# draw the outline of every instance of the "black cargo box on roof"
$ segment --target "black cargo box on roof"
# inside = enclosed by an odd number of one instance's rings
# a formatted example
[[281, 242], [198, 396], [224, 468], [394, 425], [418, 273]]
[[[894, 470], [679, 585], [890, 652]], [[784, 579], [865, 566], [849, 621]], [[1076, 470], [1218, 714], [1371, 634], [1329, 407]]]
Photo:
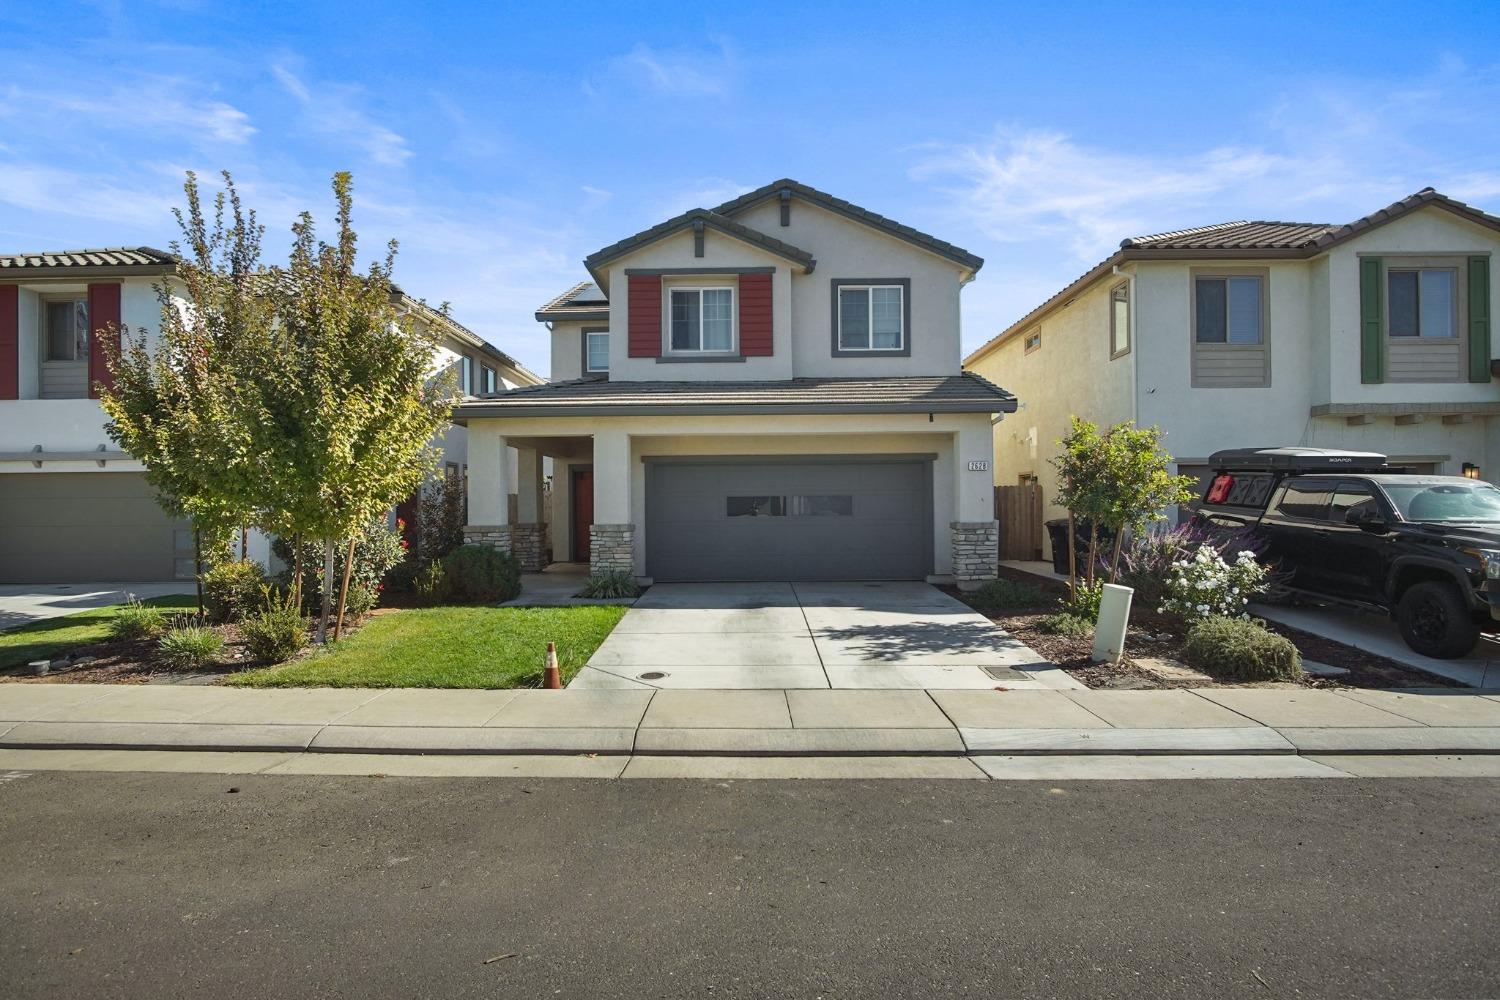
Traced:
[[1209, 457], [1209, 465], [1215, 471], [1277, 472], [1288, 473], [1352, 472], [1369, 472], [1394, 471], [1388, 464], [1387, 456], [1376, 453], [1305, 447], [1276, 447], [1220, 450]]

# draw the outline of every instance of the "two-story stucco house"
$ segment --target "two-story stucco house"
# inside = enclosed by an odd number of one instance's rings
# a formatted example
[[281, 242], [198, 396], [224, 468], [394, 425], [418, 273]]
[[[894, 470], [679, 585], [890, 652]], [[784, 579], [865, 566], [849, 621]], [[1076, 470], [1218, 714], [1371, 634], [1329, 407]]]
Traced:
[[[96, 386], [108, 378], [100, 334], [114, 323], [146, 331], [149, 339], [161, 329], [157, 286], [171, 294], [179, 288], [174, 255], [145, 247], [0, 256], [0, 529], [0, 583], [142, 582], [192, 578], [194, 570], [192, 538], [186, 526], [169, 518], [156, 503], [139, 464], [109, 440]], [[441, 332], [437, 366], [456, 365], [467, 393], [478, 393], [542, 381], [510, 357], [448, 317], [399, 292], [398, 307]], [[441, 440], [447, 474], [461, 477], [466, 463], [466, 432], [451, 426]], [[266, 538], [246, 537], [250, 556], [269, 562]]]
[[[584, 260], [590, 277], [542, 308], [536, 316], [551, 325], [554, 382], [463, 402], [454, 417], [469, 429], [469, 538], [514, 549], [528, 567], [541, 564], [540, 488], [542, 456], [554, 459], [553, 556], [654, 581], [926, 580], [972, 586], [995, 575], [996, 542], [991, 474], [993, 419], [1016, 408], [1013, 396], [960, 367], [960, 292], [983, 262], [960, 248], [791, 180], [779, 180], [712, 209], [695, 209], [604, 248]], [[519, 507], [513, 524], [500, 499], [513, 488], [500, 457], [507, 446], [519, 449]]]
[[1108, 258], [964, 359], [967, 369], [1005, 382], [1024, 402], [995, 437], [997, 482], [1039, 479], [1050, 501], [1056, 483], [1049, 463], [1073, 413], [1106, 426], [1128, 420], [1161, 427], [1181, 472], [1204, 477], [1209, 455], [1225, 448], [1295, 444], [1380, 452], [1422, 472], [1491, 476], [1500, 471], [1500, 390], [1492, 380], [1491, 304], [1500, 291], [1492, 259], [1500, 249], [1500, 219], [1428, 189], [1346, 225], [1239, 221], [1125, 240]]

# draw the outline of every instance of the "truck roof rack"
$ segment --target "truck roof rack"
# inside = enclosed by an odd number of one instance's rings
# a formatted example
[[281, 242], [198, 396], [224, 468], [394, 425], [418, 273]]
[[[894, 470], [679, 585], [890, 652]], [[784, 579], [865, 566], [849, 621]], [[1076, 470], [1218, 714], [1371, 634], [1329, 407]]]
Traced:
[[1289, 446], [1281, 447], [1228, 449], [1210, 455], [1209, 464], [1215, 471], [1224, 470], [1299, 473], [1340, 472], [1385, 472], [1394, 471], [1384, 454], [1310, 447]]

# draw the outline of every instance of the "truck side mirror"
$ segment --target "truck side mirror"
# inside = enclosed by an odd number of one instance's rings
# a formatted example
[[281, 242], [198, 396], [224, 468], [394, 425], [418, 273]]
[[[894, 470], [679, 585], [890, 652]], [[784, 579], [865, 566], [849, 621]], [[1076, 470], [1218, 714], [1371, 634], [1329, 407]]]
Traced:
[[1346, 516], [1346, 523], [1357, 527], [1364, 531], [1375, 533], [1383, 533], [1388, 530], [1389, 525], [1385, 517], [1378, 509], [1370, 508], [1350, 510]]

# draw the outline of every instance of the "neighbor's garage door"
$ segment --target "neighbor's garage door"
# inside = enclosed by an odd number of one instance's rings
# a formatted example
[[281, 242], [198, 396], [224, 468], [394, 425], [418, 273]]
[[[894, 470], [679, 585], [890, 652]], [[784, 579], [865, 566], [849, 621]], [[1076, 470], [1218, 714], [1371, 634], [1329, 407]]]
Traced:
[[176, 526], [154, 501], [151, 489], [140, 474], [101, 472], [97, 473], [13, 473], [0, 476], [0, 583], [131, 582], [168, 581], [174, 578]]
[[811, 461], [649, 462], [646, 473], [646, 574], [658, 581], [783, 581], [921, 579], [930, 572], [932, 531], [930, 463], [923, 461], [859, 461], [836, 457], [821, 457]]

